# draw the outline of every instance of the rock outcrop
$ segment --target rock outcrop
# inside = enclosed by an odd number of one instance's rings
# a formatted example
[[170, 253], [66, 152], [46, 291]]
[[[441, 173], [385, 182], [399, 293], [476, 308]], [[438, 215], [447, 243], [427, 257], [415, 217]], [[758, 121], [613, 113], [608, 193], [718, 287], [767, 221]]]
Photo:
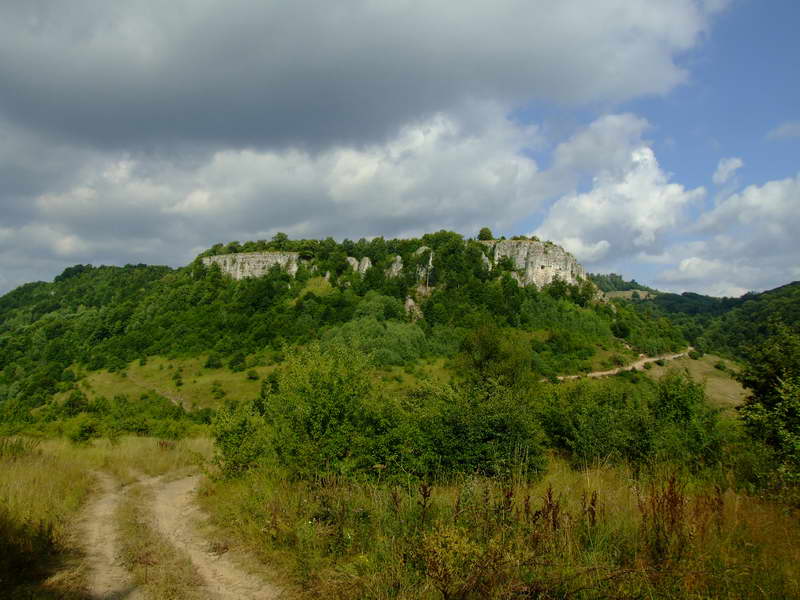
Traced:
[[391, 264], [386, 270], [385, 273], [386, 277], [392, 278], [400, 276], [402, 272], [403, 268], [403, 261], [401, 256], [396, 255]]
[[363, 257], [360, 261], [353, 257], [349, 256], [345, 258], [350, 265], [352, 269], [358, 273], [363, 276], [368, 269], [372, 267], [372, 263], [370, 257]]
[[427, 253], [428, 257], [427, 261], [420, 263], [417, 267], [417, 280], [427, 286], [429, 282], [431, 273], [433, 272], [433, 253], [432, 249], [426, 246], [422, 246], [414, 252], [414, 256], [419, 257]]
[[587, 278], [587, 273], [571, 254], [559, 246], [549, 242], [543, 242], [531, 240], [493, 240], [481, 242], [490, 248], [489, 259], [493, 265], [505, 258], [509, 258], [517, 272], [513, 275], [522, 286], [534, 285], [541, 287], [549, 284], [557, 277], [569, 284], [576, 284]]
[[[520, 285], [541, 287], [549, 284], [557, 277], [569, 284], [575, 284], [587, 278], [587, 273], [571, 254], [554, 243], [529, 240], [491, 240], [480, 242], [487, 247], [487, 255], [482, 258], [484, 265], [489, 269], [505, 258], [510, 260], [515, 270], [513, 275]], [[218, 264], [223, 273], [237, 280], [265, 275], [271, 268], [277, 266], [293, 277], [302, 264], [308, 264], [297, 252], [275, 251], [226, 254], [202, 257], [202, 263], [207, 266]], [[427, 260], [421, 260], [416, 271], [419, 284], [427, 288], [433, 268], [433, 250], [423, 245], [414, 252], [415, 256], [421, 258], [427, 253]], [[369, 257], [364, 257], [359, 260], [353, 257], [346, 257], [347, 261], [354, 271], [363, 276], [373, 265]], [[404, 264], [401, 256], [396, 255], [384, 273], [390, 278], [399, 277], [403, 271]]]
[[278, 266], [292, 276], [296, 274], [302, 261], [298, 252], [250, 252], [219, 255], [203, 257], [202, 261], [205, 266], [218, 265], [223, 273], [237, 280], [260, 277], [264, 275], [274, 266]]

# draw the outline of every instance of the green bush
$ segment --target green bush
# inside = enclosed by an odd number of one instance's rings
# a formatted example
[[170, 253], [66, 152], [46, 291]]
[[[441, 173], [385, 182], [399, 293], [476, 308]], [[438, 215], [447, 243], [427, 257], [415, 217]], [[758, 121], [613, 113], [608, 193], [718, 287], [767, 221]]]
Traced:
[[100, 436], [100, 425], [96, 417], [85, 413], [80, 414], [65, 422], [64, 427], [65, 434], [68, 439], [74, 443], [79, 444], [87, 443], [92, 439]]
[[212, 434], [214, 438], [215, 448], [214, 462], [226, 477], [237, 477], [256, 464], [266, 453], [269, 447], [267, 427], [256, 403], [252, 402], [241, 402], [239, 403], [227, 403], [223, 408], [219, 410], [212, 422]]

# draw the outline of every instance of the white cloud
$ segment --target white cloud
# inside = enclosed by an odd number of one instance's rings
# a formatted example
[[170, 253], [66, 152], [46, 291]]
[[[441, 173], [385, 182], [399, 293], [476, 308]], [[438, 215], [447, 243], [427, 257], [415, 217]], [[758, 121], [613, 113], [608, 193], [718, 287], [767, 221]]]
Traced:
[[769, 132], [766, 136], [770, 139], [774, 139], [793, 138], [800, 137], [800, 121], [788, 121], [781, 124], [777, 127]]
[[735, 157], [734, 157], [720, 159], [720, 160], [712, 178], [713, 182], [717, 185], [721, 185], [727, 182], [734, 174], [737, 170], [741, 168], [744, 164], [741, 158]]
[[667, 269], [659, 275], [657, 281], [665, 283], [669, 287], [702, 291], [716, 295], [740, 295], [743, 291], [768, 289], [787, 283], [790, 279], [800, 277], [800, 270], [797, 265], [800, 248], [797, 233], [800, 229], [800, 175], [793, 178], [771, 181], [759, 186], [752, 184], [739, 193], [718, 200], [716, 206], [701, 216], [695, 233], [708, 237], [700, 243], [675, 245], [667, 251], [678, 263], [675, 268]]
[[544, 221], [534, 234], [562, 244], [581, 260], [590, 263], [615, 260], [626, 256], [632, 257], [642, 253], [657, 254], [662, 245], [663, 235], [683, 222], [683, 212], [688, 205], [704, 196], [705, 189], [686, 190], [682, 185], [669, 182], [669, 177], [661, 169], [652, 150], [647, 146], [641, 146], [630, 152], [626, 167], [618, 171], [609, 170], [601, 172], [595, 179], [591, 190], [585, 193], [573, 193], [560, 198], [550, 209]]
[[58, 193], [40, 194], [33, 203], [35, 215], [21, 228], [11, 228], [8, 236], [0, 236], [0, 250], [14, 246], [27, 231], [22, 249], [51, 259], [77, 262], [110, 256], [115, 262], [187, 263], [195, 249], [220, 241], [266, 238], [281, 230], [294, 235], [349, 237], [416, 234], [443, 228], [475, 233], [484, 224], [502, 231], [540, 206], [549, 180], [522, 150], [541, 142], [537, 127], [514, 124], [493, 103], [472, 107], [471, 114], [481, 112], [485, 126], [478, 136], [456, 117], [440, 114], [406, 127], [386, 143], [357, 148], [340, 146], [317, 154], [295, 150], [221, 150], [202, 163], [176, 163], [143, 156], [114, 158], [85, 170], [72, 186]]

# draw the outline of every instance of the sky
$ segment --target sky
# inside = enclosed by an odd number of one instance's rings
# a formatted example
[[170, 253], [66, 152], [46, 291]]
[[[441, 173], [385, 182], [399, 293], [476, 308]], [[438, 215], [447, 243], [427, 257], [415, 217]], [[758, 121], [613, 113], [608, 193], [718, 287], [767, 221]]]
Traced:
[[187, 1], [11, 0], [0, 3], [0, 294], [31, 280], [49, 280], [71, 264], [186, 264], [213, 243], [268, 239], [278, 232], [313, 238], [408, 237], [447, 228], [471, 237], [486, 225], [498, 236], [533, 235], [562, 244], [591, 272], [616, 272], [662, 290], [732, 296], [774, 288], [800, 278], [800, 4], [794, 0], [474, 0], [430, 2], [398, 0]]

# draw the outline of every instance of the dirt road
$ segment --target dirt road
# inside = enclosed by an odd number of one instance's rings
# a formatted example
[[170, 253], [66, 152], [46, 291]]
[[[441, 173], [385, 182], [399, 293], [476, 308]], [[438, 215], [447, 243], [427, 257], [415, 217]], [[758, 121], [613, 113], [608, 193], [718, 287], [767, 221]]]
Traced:
[[177, 547], [188, 554], [193, 564], [212, 596], [223, 600], [248, 599], [268, 600], [280, 597], [278, 589], [255, 576], [243, 572], [230, 558], [227, 554], [215, 554], [209, 550], [209, 542], [201, 537], [197, 532], [197, 522], [204, 518], [200, 510], [194, 502], [195, 491], [201, 476], [192, 476], [165, 483], [161, 483], [155, 486], [153, 508], [158, 530]]
[[144, 597], [136, 587], [131, 576], [119, 562], [119, 548], [116, 530], [116, 518], [117, 508], [122, 498], [121, 488], [111, 476], [98, 471], [96, 475], [99, 485], [99, 489], [96, 496], [87, 507], [81, 524], [81, 528], [88, 571], [87, 585], [90, 597], [100, 600], [119, 600], [123, 599], [136, 600]]
[[585, 377], [592, 378], [596, 378], [615, 375], [621, 372], [630, 370], [634, 368], [637, 370], [643, 368], [644, 364], [656, 362], [660, 360], [672, 360], [686, 356], [694, 349], [690, 347], [681, 353], [665, 354], [654, 357], [647, 357], [641, 358], [634, 362], [628, 365], [604, 371], [597, 371], [579, 375], [558, 376], [558, 379], [562, 381], [579, 379]]
[[[152, 493], [146, 496], [152, 499], [146, 509], [157, 532], [174, 547], [188, 556], [202, 583], [191, 590], [186, 590], [187, 596], [219, 599], [268, 600], [280, 598], [279, 589], [258, 577], [245, 572], [235, 564], [228, 554], [216, 554], [211, 551], [209, 542], [198, 533], [198, 526], [205, 517], [194, 501], [195, 492], [201, 476], [195, 475], [170, 481], [163, 477], [143, 478], [132, 486], [147, 486]], [[124, 491], [109, 474], [96, 472], [99, 488], [96, 497], [88, 504], [80, 524], [87, 571], [86, 586], [89, 597], [98, 600], [143, 600], [149, 597], [145, 590], [137, 586], [133, 576], [121, 564], [117, 522], [118, 516], [117, 509], [124, 497]]]

